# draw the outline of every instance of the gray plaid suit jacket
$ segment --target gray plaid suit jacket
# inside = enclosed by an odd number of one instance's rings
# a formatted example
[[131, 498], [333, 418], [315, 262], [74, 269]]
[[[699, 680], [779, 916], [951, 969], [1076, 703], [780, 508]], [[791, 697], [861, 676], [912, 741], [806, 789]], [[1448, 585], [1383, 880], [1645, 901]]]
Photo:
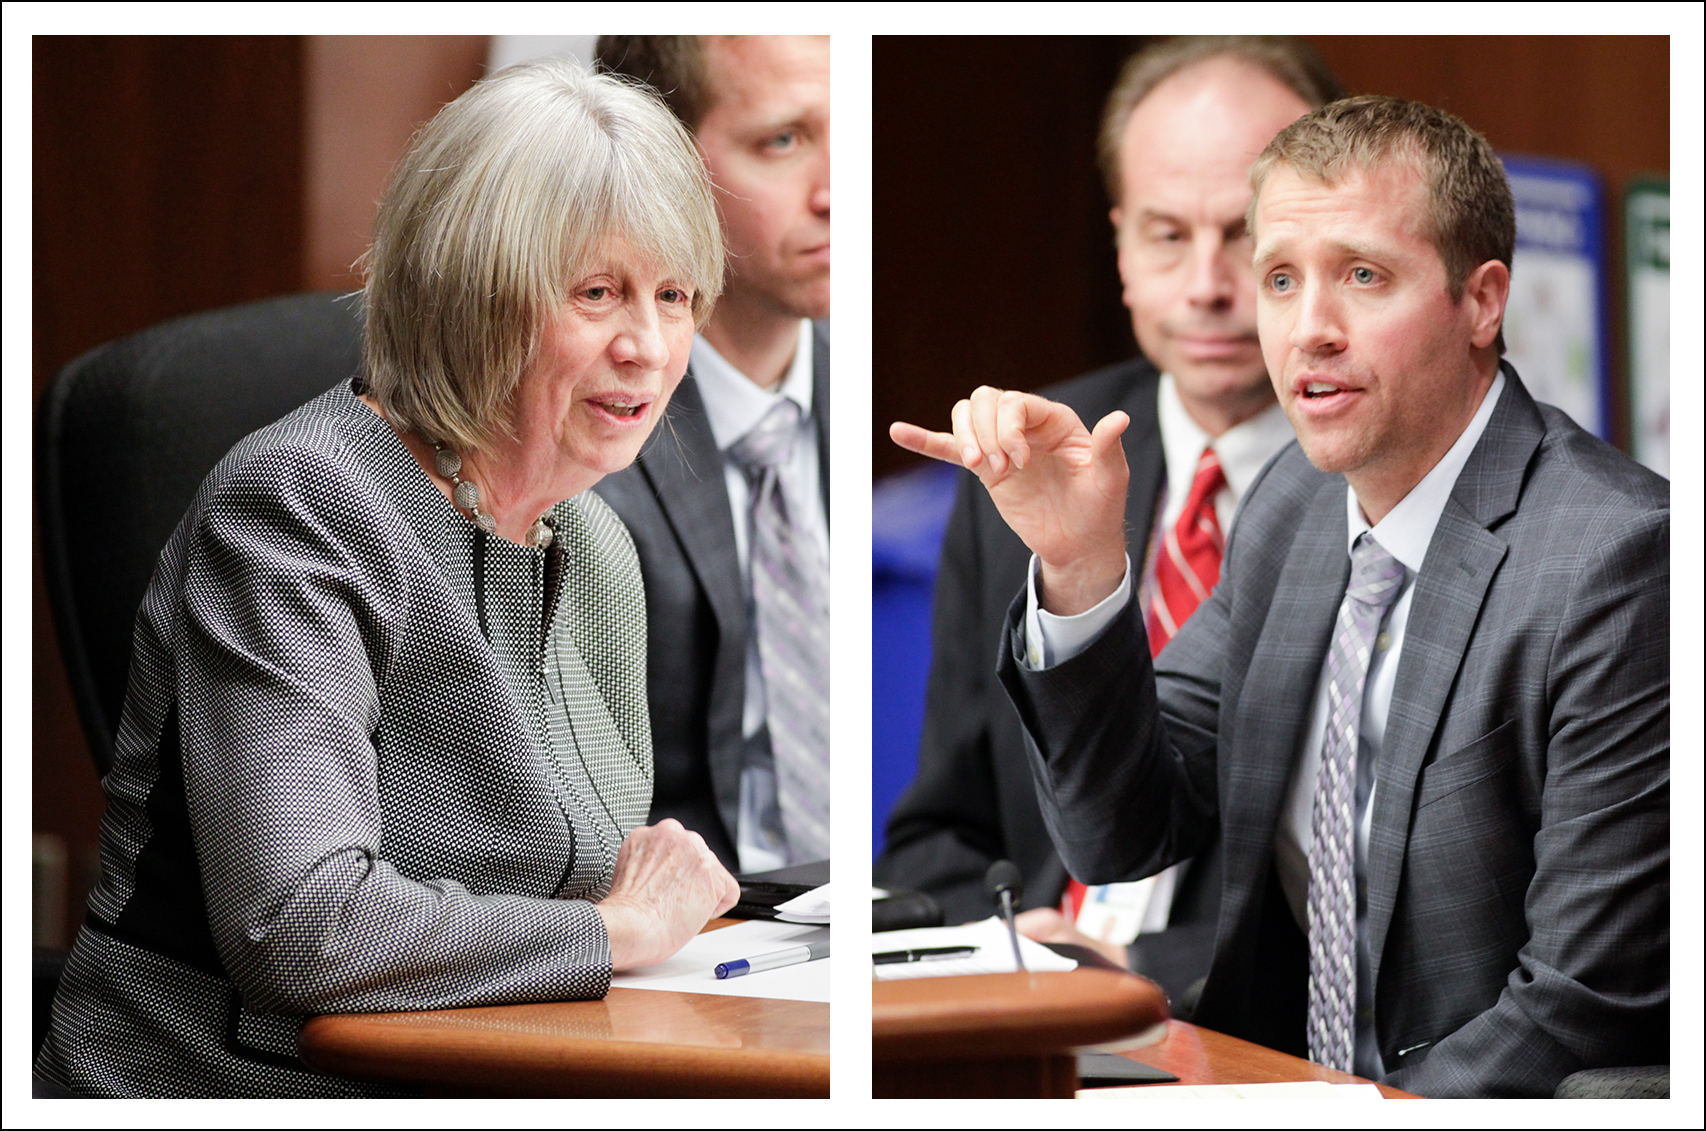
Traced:
[[[649, 822], [672, 818], [701, 835], [730, 872], [739, 872], [737, 847], [747, 638], [747, 592], [735, 548], [733, 522], [723, 471], [724, 459], [712, 435], [697, 384], [690, 371], [675, 393], [666, 418], [631, 467], [603, 479], [594, 489], [619, 515], [633, 537], [644, 579], [648, 619], [648, 684], [656, 774]], [[829, 428], [829, 323], [813, 325], [813, 416], [818, 424], [820, 491], [828, 514]]]
[[[1582, 1068], [1669, 1060], [1669, 484], [1582, 431], [1553, 407], [1536, 405], [1508, 366], [1506, 391], [1454, 489], [1419, 574], [1379, 766], [1368, 854], [1368, 926], [1375, 970], [1377, 1034], [1389, 1084], [1428, 1095], [1550, 1095], [1563, 1076]], [[1145, 876], [1194, 851], [1215, 827], [1224, 838], [1224, 883], [1214, 962], [1195, 1019], [1208, 1026], [1301, 1053], [1307, 958], [1274, 874], [1274, 835], [1348, 572], [1343, 477], [1316, 472], [1295, 445], [1283, 451], [1248, 493], [1218, 589], [1153, 664], [1148, 658], [1140, 611], [1130, 608], [1082, 654], [1043, 672], [1022, 668], [1022, 638], [1003, 651], [1001, 675], [1025, 721], [1045, 819], [1068, 868], [1087, 883]], [[1011, 632], [1021, 631], [1023, 600], [1010, 613]]]

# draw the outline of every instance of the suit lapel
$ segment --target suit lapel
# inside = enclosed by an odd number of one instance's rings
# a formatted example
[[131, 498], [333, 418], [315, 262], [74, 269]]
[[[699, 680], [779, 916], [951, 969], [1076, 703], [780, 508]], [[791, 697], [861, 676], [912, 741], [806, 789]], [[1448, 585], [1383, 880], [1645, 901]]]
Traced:
[[813, 373], [812, 414], [817, 421], [819, 482], [823, 511], [827, 527], [830, 514], [830, 400], [829, 369], [830, 365], [829, 326], [827, 320], [812, 323]]
[[1252, 656], [1234, 717], [1243, 721], [1234, 741], [1220, 744], [1225, 759], [1221, 785], [1222, 827], [1226, 853], [1226, 874], [1254, 878], [1246, 890], [1227, 893], [1237, 906], [1223, 911], [1223, 921], [1237, 921], [1249, 901], [1259, 896], [1266, 885], [1277, 826], [1304, 741], [1324, 657], [1349, 576], [1343, 479], [1327, 479], [1308, 504], [1275, 588]]
[[1488, 530], [1516, 509], [1528, 465], [1544, 435], [1544, 422], [1513, 370], [1505, 366], [1506, 386], [1486, 429], [1463, 468], [1437, 526], [1416, 583], [1379, 762], [1368, 852], [1368, 930], [1376, 977], [1400, 882], [1418, 777], [1442, 719], [1449, 713], [1454, 683], [1480, 618], [1487, 592], [1508, 550], [1507, 542]]
[[[1126, 451], [1130, 473], [1126, 503], [1127, 541], [1132, 553], [1134, 570], [1142, 571], [1146, 563], [1142, 560], [1150, 540], [1158, 495], [1163, 483], [1165, 465], [1156, 404], [1158, 379], [1138, 380], [1128, 395], [1117, 407], [1127, 413], [1132, 422], [1122, 440]], [[1087, 419], [1085, 426], [1093, 428], [1097, 422]]]
[[731, 533], [733, 521], [724, 474], [724, 460], [712, 435], [696, 382], [689, 371], [674, 395], [665, 420], [656, 431], [637, 461], [652, 488], [715, 615], [726, 648], [731, 640], [744, 649], [746, 626], [746, 601], [739, 563]]

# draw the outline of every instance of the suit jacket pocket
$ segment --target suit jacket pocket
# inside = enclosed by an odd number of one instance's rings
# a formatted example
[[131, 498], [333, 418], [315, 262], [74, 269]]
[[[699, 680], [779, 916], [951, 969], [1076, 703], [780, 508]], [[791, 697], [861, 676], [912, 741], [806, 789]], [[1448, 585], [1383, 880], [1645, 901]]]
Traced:
[[1427, 990], [1392, 1027], [1405, 1049], [1425, 1039], [1438, 1039], [1494, 1005], [1518, 962], [1518, 952], [1532, 934], [1523, 909], [1535, 868], [1533, 845], [1539, 817], [1522, 789], [1521, 725], [1513, 719], [1427, 765], [1421, 773], [1404, 861], [1402, 892], [1388, 935], [1381, 973], [1383, 982], [1393, 970], [1409, 986]]
[[1417, 792], [1416, 809], [1421, 809], [1449, 795], [1501, 772], [1517, 757], [1515, 719], [1502, 723], [1491, 731], [1461, 748], [1437, 759], [1423, 769]]

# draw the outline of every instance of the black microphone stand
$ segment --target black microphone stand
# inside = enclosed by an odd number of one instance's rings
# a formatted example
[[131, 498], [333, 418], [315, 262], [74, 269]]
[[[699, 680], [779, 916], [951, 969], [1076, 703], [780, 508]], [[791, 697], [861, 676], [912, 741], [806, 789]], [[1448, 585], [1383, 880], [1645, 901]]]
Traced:
[[1017, 972], [1026, 972], [1019, 945], [1014, 915], [1016, 906], [1022, 897], [1023, 887], [1023, 876], [1014, 864], [1006, 860], [997, 860], [986, 873], [986, 885], [995, 899], [999, 911], [1008, 926]]

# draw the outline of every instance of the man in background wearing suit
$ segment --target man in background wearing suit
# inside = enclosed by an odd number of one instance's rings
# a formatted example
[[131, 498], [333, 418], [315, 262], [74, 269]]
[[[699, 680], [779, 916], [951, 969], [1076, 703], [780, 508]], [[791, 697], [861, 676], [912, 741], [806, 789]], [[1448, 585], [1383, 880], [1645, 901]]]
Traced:
[[902, 444], [971, 466], [1035, 555], [1032, 582], [1013, 607], [1001, 673], [1029, 732], [1046, 822], [1070, 869], [1090, 881], [1147, 874], [1192, 851], [1218, 829], [1224, 844], [1223, 908], [1198, 1022], [1426, 1095], [1548, 1095], [1578, 1069], [1669, 1060], [1669, 485], [1531, 398], [1499, 353], [1515, 228], [1511, 190], [1487, 142], [1452, 115], [1415, 103], [1365, 96], [1332, 104], [1282, 131], [1252, 170], [1258, 326], [1269, 373], [1298, 437], [1251, 487], [1216, 590], [1152, 666], [1121, 532], [1126, 475], [1116, 412], [1088, 431], [1069, 409], [1028, 395], [981, 389], [955, 409], [953, 437], [896, 425]]
[[[1133, 560], [1142, 562], [1142, 604], [1153, 613], [1152, 645], [1162, 645], [1218, 577], [1221, 542], [1246, 487], [1270, 456], [1293, 437], [1269, 382], [1255, 334], [1255, 291], [1244, 224], [1250, 164], [1275, 133], [1310, 109], [1339, 97], [1338, 83], [1301, 41], [1253, 37], [1185, 37], [1146, 48], [1128, 60], [1106, 103], [1100, 146], [1124, 292], [1143, 357], [1044, 391], [1092, 421], [1118, 408], [1134, 420], [1122, 439], [1134, 473], [1124, 518]], [[1128, 929], [1099, 938], [1085, 935], [1054, 909], [1065, 891], [1073, 915], [1087, 892], [1067, 875], [1043, 828], [1017, 716], [994, 675], [1007, 605], [1024, 580], [1029, 553], [970, 475], [965, 475], [948, 525], [934, 601], [932, 669], [916, 779], [891, 816], [876, 882], [931, 893], [954, 923], [990, 914], [983, 874], [995, 859], [1014, 859], [1027, 880], [1020, 930], [1043, 941], [1078, 942], [1158, 979], [1179, 1000], [1207, 970], [1219, 881], [1216, 851], [1140, 884], [1093, 890], [1082, 923], [1117, 912]]]
[[693, 346], [690, 365], [664, 423], [633, 466], [597, 487], [634, 536], [646, 585], [649, 644], [649, 693], [656, 773], [650, 822], [672, 816], [701, 835], [730, 871], [762, 871], [828, 856], [827, 588], [829, 429], [829, 140], [829, 46], [827, 37], [735, 36], [605, 36], [596, 47], [599, 68], [641, 79], [657, 89], [694, 135], [713, 181], [729, 253], [726, 290]]

